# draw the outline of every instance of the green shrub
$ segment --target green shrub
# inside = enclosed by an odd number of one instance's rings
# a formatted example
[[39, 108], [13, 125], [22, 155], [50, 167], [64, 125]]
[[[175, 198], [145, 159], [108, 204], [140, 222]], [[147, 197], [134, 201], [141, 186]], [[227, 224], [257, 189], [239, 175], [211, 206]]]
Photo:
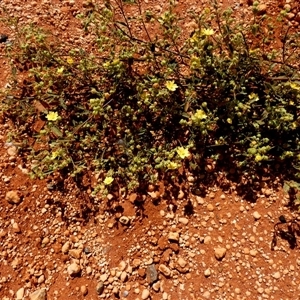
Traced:
[[[297, 60], [299, 56], [299, 39], [296, 34], [292, 34], [282, 14], [276, 24], [280, 24], [281, 48], [269, 52], [269, 41], [276, 38], [271, 20], [256, 14], [255, 6], [252, 20], [247, 24], [236, 22], [231, 10], [221, 11], [216, 4], [204, 9], [201, 14], [188, 13], [194, 29], [191, 33], [183, 31], [182, 23], [187, 21], [179, 19], [174, 11], [176, 6], [171, 3], [169, 9], [158, 16], [149, 11], [143, 13], [139, 1], [129, 4], [117, 0], [100, 7], [90, 3], [79, 17], [86, 32], [95, 37], [96, 50], [91, 53], [83, 49], [61, 44], [45, 31], [34, 26], [15, 27], [17, 37], [13, 44], [7, 47], [7, 55], [10, 59], [12, 67], [11, 89], [3, 90], [4, 100], [2, 104], [4, 115], [14, 121], [16, 126], [14, 139], [22, 142], [26, 156], [31, 163], [32, 175], [42, 178], [56, 171], [66, 172], [74, 178], [86, 172], [93, 172], [99, 181], [93, 193], [103, 192], [122, 187], [132, 191], [145, 183], [154, 183], [161, 179], [176, 180], [190, 174], [203, 179], [206, 175], [220, 171], [251, 181], [262, 170], [286, 170], [283, 179], [295, 180], [300, 178], [300, 145], [299, 141], [300, 111], [300, 81]], [[136, 5], [141, 13], [137, 16], [127, 16], [124, 5]], [[156, 34], [149, 30], [149, 25], [154, 26]]]

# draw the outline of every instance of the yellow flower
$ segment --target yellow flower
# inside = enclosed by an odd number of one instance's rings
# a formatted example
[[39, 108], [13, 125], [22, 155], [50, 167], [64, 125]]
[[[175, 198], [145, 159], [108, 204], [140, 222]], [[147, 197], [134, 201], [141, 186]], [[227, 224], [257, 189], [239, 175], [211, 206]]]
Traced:
[[104, 180], [104, 184], [106, 185], [110, 185], [114, 180], [114, 178], [112, 177], [106, 177]]
[[202, 34], [206, 36], [210, 36], [214, 34], [214, 30], [209, 28], [207, 29], [203, 29], [201, 32]]
[[179, 166], [177, 163], [173, 162], [169, 162], [167, 166], [168, 169], [173, 170], [177, 169]]
[[178, 147], [176, 151], [180, 158], [183, 159], [189, 157], [190, 154], [188, 149], [186, 149], [183, 147]]
[[227, 118], [227, 122], [228, 124], [232, 124], [232, 119], [231, 118]]
[[249, 99], [254, 101], [258, 101], [259, 99], [258, 95], [252, 92], [249, 96], [248, 94]]
[[54, 151], [53, 153], [52, 151], [51, 159], [53, 159], [57, 158], [60, 154], [60, 152], [58, 151]]
[[173, 81], [167, 81], [165, 85], [168, 90], [170, 91], [174, 91], [178, 88], [177, 84]]
[[72, 57], [68, 57], [67, 59], [67, 63], [71, 65], [72, 63], [73, 65], [74, 61]]
[[46, 116], [47, 120], [50, 121], [55, 121], [57, 120], [59, 116], [57, 112], [50, 111]]
[[300, 85], [296, 83], [290, 83], [290, 87], [293, 89], [298, 90], [300, 90]]
[[259, 154], [258, 153], [255, 157], [255, 161], [258, 162], [262, 160], [264, 158]]
[[198, 40], [198, 34], [199, 33], [195, 32], [190, 39], [191, 42], [198, 42], [199, 38]]
[[64, 66], [63, 66], [59, 68], [58, 67], [57, 72], [58, 74], [62, 74], [64, 70]]
[[197, 110], [195, 114], [192, 117], [192, 121], [196, 122], [200, 120], [206, 119], [207, 117], [206, 113], [202, 110]]

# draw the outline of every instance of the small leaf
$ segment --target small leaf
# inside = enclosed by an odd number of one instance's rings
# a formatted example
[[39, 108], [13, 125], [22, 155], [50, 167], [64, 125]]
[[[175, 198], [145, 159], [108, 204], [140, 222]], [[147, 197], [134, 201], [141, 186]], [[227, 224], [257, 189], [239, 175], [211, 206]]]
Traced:
[[51, 126], [50, 128], [53, 134], [58, 137], [62, 137], [63, 135], [61, 131], [55, 126]]
[[285, 191], [287, 194], [290, 190], [290, 186], [285, 182], [283, 186], [284, 193]]

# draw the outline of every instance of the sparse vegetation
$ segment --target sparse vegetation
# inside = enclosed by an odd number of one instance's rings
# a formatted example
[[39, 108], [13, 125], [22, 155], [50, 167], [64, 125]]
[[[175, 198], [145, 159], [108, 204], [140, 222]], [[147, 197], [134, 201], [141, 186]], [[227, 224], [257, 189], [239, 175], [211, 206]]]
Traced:
[[[216, 4], [204, 9], [200, 15], [190, 13], [189, 21], [193, 26], [193, 32], [185, 32], [181, 24], [187, 20], [180, 20], [176, 14], [176, 4], [170, 3], [169, 9], [158, 16], [149, 11], [142, 11], [139, 1], [124, 4], [120, 0], [108, 1], [102, 8], [90, 3], [79, 17], [87, 34], [94, 37], [95, 51], [88, 53], [84, 50], [61, 44], [49, 33], [32, 25], [19, 28], [18, 22], [10, 20], [10, 25], [17, 35], [13, 43], [7, 46], [7, 56], [10, 60], [12, 69], [10, 87], [1, 92], [3, 96], [2, 108], [3, 116], [14, 121], [15, 129], [11, 137], [12, 141], [20, 143], [31, 167], [31, 175], [43, 178], [55, 172], [61, 172], [77, 178], [85, 172], [92, 172], [99, 183], [94, 188], [94, 194], [109, 192], [115, 189], [134, 190], [163, 179], [171, 182], [181, 180], [192, 174], [196, 181], [190, 187], [194, 193], [199, 192], [199, 181], [218, 179], [221, 173], [225, 174], [226, 180], [236, 180], [242, 185], [258, 185], [262, 175], [279, 176], [282, 181], [295, 182], [300, 179], [300, 114], [299, 36], [295, 33], [291, 33], [283, 12], [274, 23], [281, 26], [280, 35], [276, 36], [272, 21], [256, 12], [258, 3], [254, 3], [251, 24], [236, 23], [231, 10], [221, 11]], [[135, 5], [140, 12], [138, 19], [126, 14], [124, 5]], [[271, 39], [277, 39], [281, 42], [280, 50], [271, 50], [268, 46]], [[149, 29], [150, 25], [157, 28], [155, 37]]]

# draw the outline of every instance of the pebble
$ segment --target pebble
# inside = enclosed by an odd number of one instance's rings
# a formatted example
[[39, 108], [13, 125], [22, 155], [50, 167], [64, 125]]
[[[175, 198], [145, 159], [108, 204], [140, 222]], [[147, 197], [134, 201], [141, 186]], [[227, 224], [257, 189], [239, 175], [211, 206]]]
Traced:
[[214, 251], [215, 256], [217, 260], [221, 260], [225, 257], [227, 249], [225, 248], [215, 248]]
[[50, 241], [51, 240], [47, 237], [45, 237], [42, 241], [41, 243], [43, 247], [44, 246], [47, 245]]
[[86, 286], [84, 285], [83, 284], [80, 288], [81, 293], [84, 297], [85, 296], [88, 294], [88, 290]]
[[17, 154], [17, 147], [16, 146], [12, 146], [7, 149], [7, 154], [8, 152], [9, 156], [16, 156]]
[[73, 250], [69, 250], [69, 255], [74, 258], [79, 259], [81, 258], [82, 250], [83, 249], [71, 249]]
[[259, 220], [261, 217], [261, 216], [256, 210], [253, 214], [253, 216], [255, 220]]
[[267, 11], [267, 5], [265, 4], [259, 4], [257, 7], [257, 11], [258, 15], [264, 15]]
[[150, 294], [149, 290], [148, 289], [144, 289], [142, 292], [141, 299], [143, 299], [144, 300], [149, 298]]
[[61, 250], [63, 254], [64, 252], [64, 254], [68, 253], [68, 252], [70, 248], [70, 242], [69, 241], [67, 242], [63, 245]]
[[124, 225], [128, 225], [130, 223], [130, 219], [129, 218], [125, 216], [121, 216], [119, 220], [120, 223]]
[[92, 269], [89, 265], [86, 269], [86, 274], [89, 275], [92, 273]]
[[281, 276], [280, 272], [275, 272], [276, 273], [272, 274], [272, 277], [276, 279], [279, 279]]
[[128, 276], [126, 272], [124, 270], [121, 274], [120, 279], [123, 283], [124, 282], [127, 280]]
[[211, 270], [209, 268], [205, 270], [204, 273], [205, 277], [209, 277], [211, 274]]
[[147, 279], [150, 284], [152, 284], [157, 281], [158, 277], [158, 273], [156, 269], [154, 264], [152, 264], [147, 267], [146, 272]]
[[205, 244], [209, 244], [211, 241], [212, 240], [210, 236], [206, 236], [205, 238], [204, 236], [204, 240], [203, 243]]
[[179, 257], [177, 261], [178, 265], [183, 268], [187, 265], [187, 261], [185, 260], [181, 257]]
[[169, 240], [178, 242], [179, 240], [179, 233], [177, 232], [170, 232], [168, 236], [168, 238]]
[[184, 217], [180, 217], [178, 220], [179, 222], [185, 225], [187, 225], [189, 221], [188, 219]]
[[16, 293], [16, 300], [22, 300], [23, 296], [24, 298], [25, 289], [24, 288], [20, 288]]
[[73, 263], [69, 265], [67, 269], [68, 273], [70, 276], [74, 276], [80, 273], [81, 269], [81, 268], [77, 263]]
[[101, 295], [103, 293], [104, 289], [104, 283], [103, 282], [99, 282], [96, 287], [96, 291], [98, 295]]
[[251, 256], [256, 256], [257, 254], [257, 250], [251, 249], [249, 252]]
[[165, 275], [167, 277], [169, 277], [171, 275], [171, 271], [166, 265], [162, 264], [160, 264], [159, 267], [159, 271]]
[[36, 291], [29, 295], [29, 299], [32, 300], [45, 300], [46, 298], [46, 289], [44, 288], [42, 289], [40, 289]]
[[5, 198], [8, 203], [13, 204], [19, 204], [21, 201], [21, 199], [17, 192], [18, 191], [11, 190], [13, 191], [8, 191], [6, 194]]
[[127, 265], [128, 264], [124, 261], [121, 261], [118, 268], [120, 271], [124, 271], [126, 269]]
[[14, 222], [12, 225], [13, 231], [16, 233], [21, 233], [21, 230], [18, 224], [19, 223]]
[[37, 281], [39, 285], [40, 284], [44, 283], [45, 279], [45, 276], [43, 275], [41, 275], [38, 279]]
[[207, 206], [207, 210], [210, 211], [214, 211], [214, 206], [212, 204], [208, 204]]
[[104, 282], [108, 279], [108, 275], [106, 274], [102, 274], [100, 277], [100, 281]]
[[208, 299], [210, 298], [210, 293], [211, 292], [207, 291], [203, 293], [203, 298]]
[[185, 195], [183, 191], [181, 190], [180, 189], [178, 196], [179, 201], [180, 200], [184, 198]]

